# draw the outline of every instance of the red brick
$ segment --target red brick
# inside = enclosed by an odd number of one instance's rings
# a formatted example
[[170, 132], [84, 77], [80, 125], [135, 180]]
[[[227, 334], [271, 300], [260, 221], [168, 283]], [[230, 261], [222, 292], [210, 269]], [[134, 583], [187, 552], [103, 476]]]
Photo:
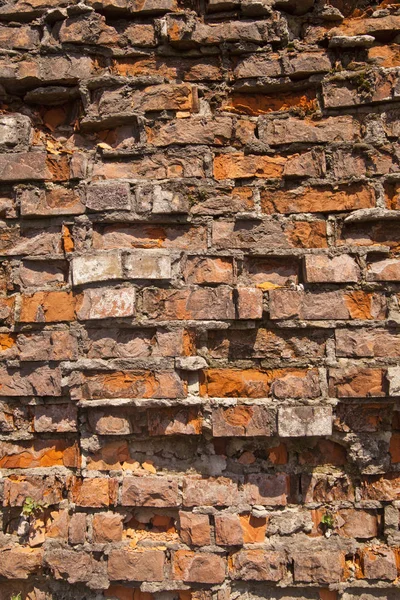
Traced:
[[231, 320], [235, 319], [235, 308], [232, 295], [232, 289], [225, 287], [219, 287], [218, 289], [208, 288], [193, 290], [178, 290], [144, 289], [143, 300], [144, 311], [149, 318], [167, 320], [167, 319], [178, 320], [194, 319], [195, 320]]
[[400, 356], [400, 335], [395, 330], [381, 329], [356, 329], [352, 330], [342, 329], [337, 329], [335, 333], [336, 341], [336, 352], [337, 356], [359, 357], [379, 357], [396, 358]]
[[364, 575], [367, 579], [378, 580], [387, 580], [391, 581], [397, 578], [397, 574], [396, 557], [392, 549], [380, 546], [376, 547], [368, 548], [363, 551], [362, 556], [362, 563]]
[[98, 513], [93, 516], [93, 542], [106, 543], [110, 542], [121, 541], [123, 528], [121, 515], [110, 512], [108, 513]]
[[212, 283], [213, 284], [224, 283], [229, 284], [233, 283], [233, 270], [232, 259], [228, 258], [196, 257], [190, 257], [185, 264], [183, 274], [187, 283], [200, 284], [200, 285]]
[[380, 369], [350, 367], [346, 369], [329, 369], [329, 384], [330, 394], [339, 398], [352, 397], [378, 397], [385, 396], [384, 383], [384, 371]]
[[261, 193], [261, 204], [263, 212], [270, 214], [277, 213], [302, 213], [348, 211], [364, 208], [373, 208], [375, 205], [375, 194], [372, 188], [358, 184], [353, 184], [346, 186], [342, 186], [337, 189], [324, 187], [320, 188], [312, 188], [304, 189], [279, 191], [266, 190]]
[[267, 407], [256, 405], [237, 405], [229, 408], [221, 408], [214, 409], [212, 414], [213, 432], [214, 437], [233, 436], [270, 436], [276, 434], [276, 416], [274, 411]]
[[82, 388], [78, 392], [84, 398], [90, 399], [103, 398], [183, 398], [186, 394], [186, 385], [180, 378], [176, 372], [156, 372], [139, 370], [137, 371], [96, 373], [94, 374], [88, 373], [83, 375], [82, 380]]
[[214, 176], [216, 180], [231, 179], [238, 179], [254, 177], [271, 178], [281, 177], [285, 162], [285, 158], [254, 155], [245, 155], [242, 153], [231, 153], [229, 154], [220, 154], [215, 156], [214, 161]]
[[208, 515], [180, 511], [179, 515], [180, 529], [180, 534], [182, 541], [188, 545], [203, 546], [209, 545], [211, 542], [211, 530]]
[[121, 503], [125, 506], [139, 506], [162, 507], [173, 507], [178, 505], [178, 483], [177, 479], [164, 476], [156, 477], [149, 476], [147, 477], [125, 477], [122, 484], [122, 490]]
[[43, 552], [41, 549], [35, 549], [27, 547], [17, 547], [11, 548], [4, 547], [1, 552], [0, 571], [0, 575], [8, 579], [26, 579], [31, 576], [38, 574], [42, 566]]
[[314, 283], [336, 283], [357, 282], [361, 275], [360, 269], [354, 259], [347, 255], [341, 255], [330, 258], [325, 255], [307, 255], [305, 258], [305, 271], [307, 282]]
[[248, 475], [244, 488], [244, 494], [245, 500], [251, 504], [257, 504], [265, 506], [285, 506], [287, 503], [287, 498], [289, 491], [289, 477], [285, 474], [281, 473], [277, 473], [272, 475], [262, 474], [254, 474]]
[[344, 571], [344, 557], [339, 551], [323, 551], [298, 553], [293, 553], [294, 569], [294, 582], [315, 583], [327, 584], [341, 581]]
[[79, 468], [80, 464], [80, 455], [78, 447], [76, 443], [62, 440], [50, 441], [52, 440], [36, 440], [33, 442], [0, 442], [0, 468], [12, 469], [15, 468], [31, 468], [61, 466]]
[[162, 581], [164, 578], [164, 565], [165, 557], [164, 552], [157, 550], [147, 550], [143, 549], [137, 550], [119, 549], [114, 549], [109, 553], [108, 564], [108, 575], [110, 580], [133, 581]]
[[270, 314], [272, 319], [282, 319], [295, 318], [311, 320], [341, 319], [345, 320], [350, 319], [383, 320], [386, 315], [386, 298], [382, 295], [359, 291], [349, 292], [336, 291], [332, 292], [309, 293], [300, 291], [282, 290], [272, 290], [270, 294]]
[[232, 555], [232, 564], [230, 572], [232, 578], [247, 581], [265, 581], [278, 582], [284, 578], [286, 570], [286, 557], [284, 552], [267, 551], [260, 549], [248, 550], [246, 549]]
[[94, 507], [101, 508], [109, 506], [116, 503], [116, 495], [117, 487], [116, 480], [104, 478], [86, 478], [81, 480], [77, 479], [74, 483], [72, 489], [72, 499], [78, 506], [87, 507]]
[[225, 578], [226, 564], [223, 558], [217, 555], [204, 552], [193, 552], [186, 550], [179, 550], [174, 553], [173, 562], [173, 569], [174, 579], [181, 580], [185, 582], [212, 584], [222, 583]]
[[228, 369], [209, 369], [202, 372], [200, 391], [201, 396], [216, 397], [238, 397], [261, 398], [272, 394], [279, 398], [290, 396], [295, 397], [314, 397], [319, 395], [319, 386], [316, 371], [299, 369], [287, 370], [283, 369], [269, 370], [248, 369], [244, 371]]
[[71, 292], [56, 291], [52, 292], [38, 292], [32, 295], [26, 295], [21, 297], [21, 308], [18, 321], [27, 322], [49, 323], [53, 322], [72, 321], [76, 319], [75, 310], [76, 300]]
[[193, 478], [185, 477], [183, 483], [183, 504], [185, 507], [198, 506], [228, 506], [233, 505], [238, 502], [239, 498], [237, 483], [231, 479], [222, 477], [216, 478], [202, 479], [193, 477]]

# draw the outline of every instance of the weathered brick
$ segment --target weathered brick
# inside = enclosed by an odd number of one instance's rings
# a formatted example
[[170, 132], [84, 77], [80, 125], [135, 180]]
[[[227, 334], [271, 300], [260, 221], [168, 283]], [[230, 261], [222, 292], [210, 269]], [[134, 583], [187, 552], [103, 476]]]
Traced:
[[344, 569], [344, 556], [337, 551], [328, 551], [320, 550], [318, 553], [300, 552], [293, 554], [294, 569], [294, 582], [314, 583], [327, 584], [341, 581]]
[[400, 281], [400, 260], [396, 259], [388, 259], [379, 261], [368, 264], [367, 277], [367, 281]]
[[395, 473], [390, 473], [386, 475], [383, 475], [364, 477], [361, 483], [361, 498], [364, 500], [374, 500], [391, 502], [391, 501], [400, 499], [400, 477]]
[[339, 528], [339, 534], [345, 537], [363, 539], [368, 539], [377, 537], [379, 533], [378, 520], [376, 515], [372, 511], [370, 512], [363, 510], [343, 509], [339, 511], [339, 519], [340, 523]]
[[278, 145], [296, 143], [308, 144], [357, 141], [360, 137], [360, 125], [353, 117], [347, 116], [340, 116], [338, 117], [330, 117], [320, 120], [316, 120], [300, 119], [292, 117], [285, 119], [272, 119], [269, 117], [262, 117], [260, 120], [260, 138], [270, 145]]
[[38, 573], [42, 565], [43, 553], [42, 549], [31, 548], [27, 547], [6, 547], [1, 550], [0, 575], [8, 579], [26, 579], [30, 576]]
[[171, 278], [171, 259], [168, 251], [147, 249], [143, 251], [132, 251], [124, 257], [124, 271], [127, 278], [132, 279], [158, 279], [162, 280]]
[[238, 179], [251, 177], [274, 178], [279, 177], [282, 175], [285, 162], [284, 158], [254, 155], [245, 155], [242, 153], [232, 153], [230, 154], [220, 154], [215, 156], [214, 163], [214, 176], [216, 180], [231, 179]]
[[289, 248], [297, 247], [304, 248], [326, 247], [326, 225], [323, 221], [313, 222], [290, 221], [285, 224], [274, 221], [242, 221], [217, 221], [213, 222], [212, 237], [213, 245], [219, 249], [251, 249], [255, 247], [268, 249]]
[[34, 430], [37, 432], [56, 432], [60, 433], [77, 431], [77, 407], [73, 404], [57, 404], [41, 406], [36, 406], [34, 410]]
[[201, 396], [218, 397], [242, 397], [261, 398], [272, 394], [278, 398], [307, 396], [314, 397], [319, 395], [319, 386], [315, 371], [300, 370], [262, 370], [250, 369], [241, 371], [228, 369], [210, 369], [203, 371], [200, 389]]
[[189, 226], [185, 225], [171, 226], [156, 225], [110, 225], [99, 227], [94, 230], [93, 239], [93, 248], [100, 249], [162, 248], [173, 248], [179, 250], [200, 250], [206, 248], [206, 231], [204, 227], [200, 226]]
[[202, 320], [222, 320], [227, 319], [232, 321], [235, 317], [235, 310], [231, 288], [221, 287], [217, 289], [205, 288], [191, 291], [187, 289], [181, 290], [145, 289], [143, 295], [143, 305], [145, 313], [151, 318], [161, 320], [171, 319], [174, 320], [183, 320], [187, 319]]
[[124, 182], [114, 182], [108, 181], [106, 182], [93, 183], [86, 188], [86, 199], [85, 204], [88, 209], [94, 211], [119, 210], [130, 210], [130, 193], [129, 184]]
[[341, 398], [348, 397], [376, 397], [385, 396], [385, 384], [384, 380], [385, 372], [381, 369], [350, 367], [346, 369], [329, 369], [329, 386], [330, 394]]
[[135, 315], [135, 289], [131, 287], [112, 288], [107, 288], [85, 289], [77, 302], [76, 310], [77, 318], [82, 321], [87, 320], [126, 317], [131, 317]]
[[331, 283], [357, 282], [360, 278], [361, 274], [360, 269], [355, 260], [351, 257], [347, 255], [342, 255], [331, 258], [325, 255], [307, 255], [305, 258], [305, 273], [307, 282], [314, 283], [322, 283], [326, 282]]
[[324, 436], [332, 434], [332, 407], [325, 407], [299, 406], [297, 407], [283, 407], [278, 409], [278, 432], [280, 436], [285, 437]]
[[364, 574], [367, 579], [378, 580], [389, 580], [391, 581], [397, 578], [396, 556], [391, 548], [377, 547], [369, 549], [365, 549], [362, 555], [362, 562]]
[[179, 119], [162, 123], [157, 123], [151, 127], [146, 128], [148, 142], [156, 146], [167, 146], [171, 144], [209, 144], [219, 146], [229, 142], [233, 132], [232, 119], [229, 117], [218, 117], [209, 120], [202, 118], [193, 117], [189, 119]]
[[176, 478], [160, 477], [147, 477], [125, 477], [122, 484], [122, 505], [127, 506], [175, 507], [178, 503], [178, 483]]
[[272, 290], [270, 294], [270, 315], [272, 319], [279, 319], [298, 318], [307, 320], [328, 319], [361, 319], [370, 320], [374, 319], [381, 320], [385, 318], [386, 312], [386, 298], [382, 295], [357, 291], [344, 293], [339, 291], [315, 293], [306, 293], [301, 291], [281, 290]]
[[118, 251], [91, 255], [86, 254], [83, 256], [73, 258], [71, 263], [73, 280], [74, 285], [80, 285], [93, 282], [117, 279], [122, 279], [123, 275], [122, 264], [122, 257]]
[[235, 579], [259, 581], [266, 581], [277, 582], [284, 578], [286, 567], [286, 558], [283, 552], [266, 551], [259, 549], [246, 549], [232, 555], [232, 566], [230, 570], [231, 576]]
[[336, 352], [337, 356], [360, 357], [382, 357], [395, 358], [400, 356], [400, 335], [396, 330], [384, 329], [356, 329], [352, 330], [342, 329], [335, 330], [336, 346]]
[[80, 457], [78, 448], [76, 443], [60, 440], [53, 441], [49, 440], [29, 442], [12, 443], [6, 442], [0, 442], [0, 468], [30, 468], [60, 466], [80, 468]]
[[238, 502], [239, 498], [237, 483], [231, 479], [222, 477], [205, 479], [186, 477], [183, 482], [183, 505], [186, 507], [201, 505], [208, 506], [229, 506]]
[[75, 308], [76, 300], [71, 292], [57, 291], [51, 291], [47, 292], [38, 292], [31, 295], [24, 295], [21, 299], [21, 305], [19, 321], [29, 323], [33, 322], [44, 323], [71, 321], [75, 320]]
[[10, 154], [0, 154], [0, 181], [7, 182], [19, 182], [34, 180], [53, 180], [53, 175], [47, 163], [47, 154], [40, 152], [21, 152]]
[[173, 562], [173, 568], [174, 578], [186, 582], [213, 584], [222, 583], [225, 578], [226, 564], [223, 558], [215, 554], [203, 552], [193, 552], [186, 550], [179, 550], [174, 553]]
[[80, 380], [81, 388], [76, 392], [77, 397], [81, 397], [89, 399], [104, 398], [118, 398], [122, 397], [129, 398], [183, 398], [186, 394], [186, 385], [175, 371], [170, 372], [166, 371], [158, 371], [154, 372], [146, 370], [139, 370], [135, 371], [119, 371], [99, 373], [87, 373], [83, 374]]
[[247, 481], [244, 486], [244, 494], [245, 500], [251, 504], [257, 504], [265, 506], [285, 506], [287, 503], [287, 498], [289, 491], [289, 477], [285, 474], [279, 473], [272, 475], [266, 475], [267, 474], [252, 474], [247, 476]]
[[62, 500], [64, 487], [60, 479], [52, 475], [46, 477], [40, 476], [29, 476], [13, 475], [6, 478], [4, 484], [4, 505], [22, 507], [27, 497], [35, 501], [49, 504], [50, 505], [58, 504]]
[[52, 331], [42, 333], [0, 334], [0, 359], [17, 359], [28, 362], [52, 360], [50, 361], [71, 360], [78, 359], [78, 349], [77, 338], [67, 331]]
[[0, 366], [0, 396], [61, 396], [61, 370], [57, 367], [52, 367], [45, 364], [34, 364], [23, 364], [20, 369], [9, 367]]
[[229, 408], [220, 408], [214, 409], [212, 415], [213, 435], [217, 437], [232, 436], [270, 436], [276, 434], [276, 419], [275, 412], [269, 408], [257, 405], [237, 405]]
[[344, 186], [338, 186], [333, 189], [325, 187], [288, 190], [266, 190], [261, 193], [261, 204], [263, 212], [270, 214], [279, 213], [303, 213], [348, 211], [365, 208], [373, 208], [375, 205], [375, 194], [373, 188], [359, 184], [352, 184]]
[[94, 507], [99, 508], [108, 507], [113, 504], [116, 504], [116, 499], [117, 485], [116, 480], [105, 478], [87, 478], [83, 479], [76, 479], [73, 484], [72, 491], [72, 499], [78, 506], [85, 507]]
[[164, 435], [198, 435], [202, 433], [202, 429], [203, 421], [201, 412], [198, 407], [189, 407], [187, 408], [161, 408], [147, 411], [147, 418], [149, 435], [153, 436]]
[[162, 581], [164, 577], [164, 565], [165, 557], [164, 552], [157, 550], [134, 551], [127, 549], [115, 549], [110, 552], [108, 560], [108, 575], [110, 580], [133, 581]]
[[110, 512], [105, 513], [98, 513], [93, 516], [93, 542], [106, 543], [110, 542], [121, 541], [123, 528], [121, 515]]
[[180, 529], [180, 534], [182, 541], [188, 545], [203, 546], [209, 545], [211, 542], [211, 530], [209, 522], [209, 517], [206, 515], [192, 513], [188, 512], [180, 511], [179, 515]]
[[59, 186], [56, 186], [45, 189], [39, 188], [26, 188], [20, 193], [19, 198], [21, 205], [21, 215], [28, 216], [74, 215], [78, 215], [84, 213], [85, 209], [84, 205], [77, 190]]
[[193, 257], [189, 257], [185, 264], [183, 272], [186, 282], [196, 284], [213, 284], [224, 283], [228, 284], [233, 283], [233, 266], [231, 258], [205, 257]]

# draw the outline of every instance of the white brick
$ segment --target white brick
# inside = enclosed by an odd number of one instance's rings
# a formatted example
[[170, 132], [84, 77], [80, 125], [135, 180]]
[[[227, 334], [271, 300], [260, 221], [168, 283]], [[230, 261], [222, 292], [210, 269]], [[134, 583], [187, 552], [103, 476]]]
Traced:
[[101, 254], [89, 255], [73, 258], [72, 262], [73, 284], [76, 285], [100, 281], [119, 279], [123, 277], [121, 253], [117, 252], [110, 252]]
[[149, 250], [140, 250], [131, 252], [124, 258], [124, 266], [126, 277], [132, 279], [169, 279], [171, 276], [171, 259], [167, 251], [147, 249]]
[[278, 434], [282, 437], [324, 436], [332, 434], [332, 408], [329, 406], [322, 406], [318, 407], [310, 406], [294, 406], [290, 407], [283, 407], [278, 410]]
[[77, 315], [80, 320], [115, 318], [128, 317], [134, 316], [135, 312], [135, 289], [126, 287], [124, 288], [109, 288], [87, 289], [83, 291], [80, 302], [77, 307]]

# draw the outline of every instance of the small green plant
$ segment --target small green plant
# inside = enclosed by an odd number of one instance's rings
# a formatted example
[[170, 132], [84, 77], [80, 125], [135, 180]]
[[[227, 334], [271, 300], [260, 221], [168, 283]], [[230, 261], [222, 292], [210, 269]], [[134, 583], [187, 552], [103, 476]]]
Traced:
[[26, 517], [33, 517], [43, 512], [47, 505], [40, 501], [35, 501], [32, 497], [27, 497], [24, 502], [22, 510], [22, 515]]
[[22, 600], [22, 596], [20, 591], [18, 594], [12, 594], [12, 597], [11, 595], [10, 600]]
[[332, 513], [327, 512], [327, 513], [324, 514], [321, 519], [321, 522], [326, 529], [333, 529], [334, 527], [334, 517]]

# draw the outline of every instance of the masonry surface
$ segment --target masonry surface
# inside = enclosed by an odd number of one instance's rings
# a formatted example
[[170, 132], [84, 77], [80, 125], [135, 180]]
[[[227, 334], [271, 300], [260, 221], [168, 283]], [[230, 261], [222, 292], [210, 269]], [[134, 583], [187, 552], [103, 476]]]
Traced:
[[0, 12], [0, 600], [398, 600], [400, 596], [400, 144], [400, 5], [389, 2], [322, 0], [4, 0]]

